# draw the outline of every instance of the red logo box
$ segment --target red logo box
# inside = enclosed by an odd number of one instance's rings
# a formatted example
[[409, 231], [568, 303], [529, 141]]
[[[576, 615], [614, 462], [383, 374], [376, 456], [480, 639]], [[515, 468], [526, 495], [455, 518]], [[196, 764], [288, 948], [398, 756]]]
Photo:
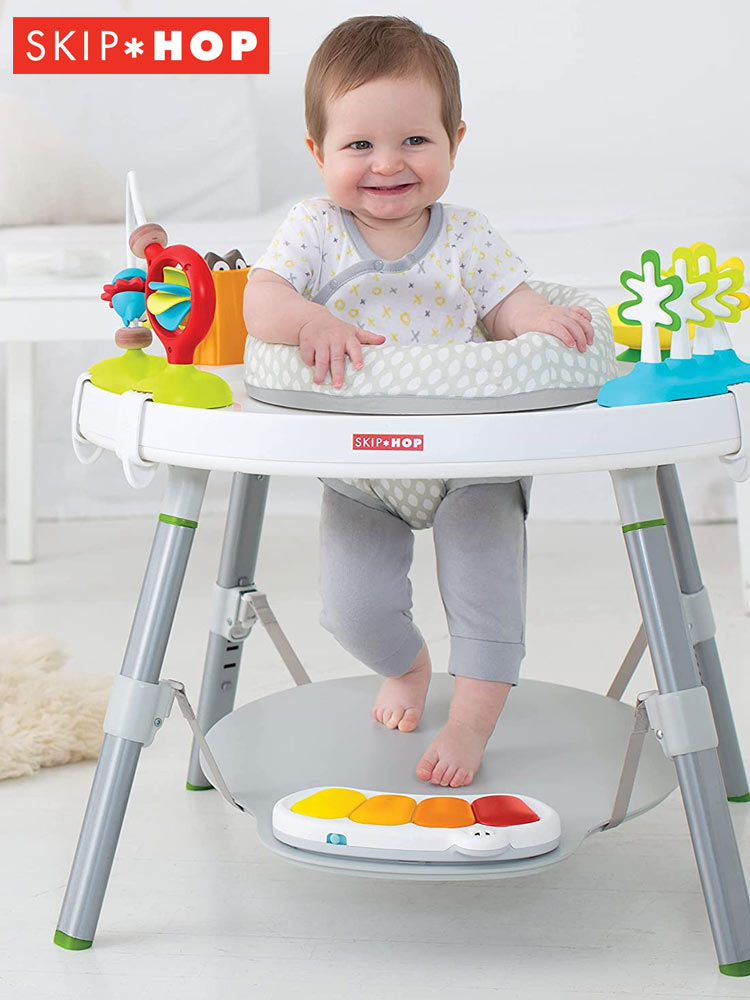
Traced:
[[269, 19], [265, 17], [183, 17], [129, 17], [91, 18], [13, 17], [13, 73], [19, 74], [267, 74], [269, 70]]
[[378, 435], [364, 434], [353, 434], [352, 450], [381, 451], [424, 451], [424, 435], [413, 435], [391, 434]]

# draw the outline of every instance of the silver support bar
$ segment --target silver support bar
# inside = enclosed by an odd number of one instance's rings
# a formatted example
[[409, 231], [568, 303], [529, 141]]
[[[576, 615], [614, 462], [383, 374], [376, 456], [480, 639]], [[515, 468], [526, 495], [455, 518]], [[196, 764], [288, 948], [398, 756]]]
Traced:
[[[700, 678], [687, 625], [681, 594], [661, 505], [655, 468], [615, 471], [611, 473], [628, 553], [659, 691], [664, 694], [700, 686]], [[750, 959], [750, 900], [727, 801], [717, 750], [709, 748], [679, 755], [674, 760], [721, 971], [731, 974], [743, 974]]]
[[[131, 678], [153, 684], [158, 682], [208, 477], [208, 472], [170, 467], [164, 506], [156, 530], [120, 673]], [[106, 733], [102, 746], [55, 936], [56, 942], [67, 948], [79, 949], [89, 947], [93, 941], [142, 745], [137, 742]]]

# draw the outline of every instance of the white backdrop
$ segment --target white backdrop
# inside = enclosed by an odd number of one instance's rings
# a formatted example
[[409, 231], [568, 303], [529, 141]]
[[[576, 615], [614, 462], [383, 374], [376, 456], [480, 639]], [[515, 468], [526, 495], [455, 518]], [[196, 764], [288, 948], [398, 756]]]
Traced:
[[[277, 0], [271, 5], [195, 0], [67, 0], [63, 11], [54, 0], [0, 0], [0, 95], [31, 93], [31, 83], [10, 76], [10, 20], [13, 15], [269, 15], [271, 35], [271, 73], [253, 80], [254, 107], [242, 120], [259, 155], [254, 183], [260, 210], [279, 209], [302, 196], [321, 192], [317, 171], [304, 146], [303, 82], [310, 56], [327, 31], [345, 17], [367, 13], [404, 13], [447, 42], [460, 65], [467, 132], [445, 200], [474, 205], [489, 215], [539, 277], [587, 286], [607, 302], [615, 299], [618, 272], [637, 261], [641, 250], [652, 244], [666, 254], [675, 245], [703, 238], [718, 245], [720, 253], [748, 255], [750, 143], [747, 125], [749, 6], [744, 0], [718, 0], [708, 8], [703, 0], [631, 0], [626, 6], [593, 0], [499, 0], [464, 8], [453, 0], [405, 0], [392, 4], [337, 0], [318, 5], [300, 0]], [[38, 415], [38, 503], [42, 515], [63, 517], [155, 511], [158, 484], [136, 495], [123, 486], [113, 460], [88, 469], [76, 465], [67, 442], [67, 405], [76, 373], [107, 352], [106, 346], [67, 343], [44, 348], [36, 360], [43, 402]], [[571, 482], [562, 477], [536, 483], [533, 516], [565, 519], [615, 516], [606, 477], [588, 476]], [[700, 463], [686, 471], [686, 492], [695, 517], [713, 519], [733, 516], [733, 493], [716, 463]], [[311, 510], [317, 487], [280, 481], [272, 487], [272, 505], [279, 508]], [[41, 99], [46, 112], [70, 99], [74, 78], [58, 77]], [[206, 81], [204, 117], [211, 118], [218, 80]], [[209, 494], [209, 508], [222, 502], [227, 477], [218, 477]], [[750, 323], [736, 341], [742, 354]], [[225, 77], [227, 101], [232, 101], [232, 79]], [[204, 156], [191, 169], [207, 170]], [[113, 127], [105, 115], [96, 128]], [[178, 216], [191, 219], [190, 204]]]

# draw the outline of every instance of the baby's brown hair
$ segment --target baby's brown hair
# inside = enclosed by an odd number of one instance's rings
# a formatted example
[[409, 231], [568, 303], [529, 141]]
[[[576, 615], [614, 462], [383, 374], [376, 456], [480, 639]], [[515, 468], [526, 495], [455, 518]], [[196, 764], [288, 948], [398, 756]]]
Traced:
[[330, 32], [316, 51], [309, 65], [305, 86], [305, 110], [307, 129], [313, 140], [321, 147], [327, 128], [326, 103], [372, 80], [387, 77], [401, 78], [420, 75], [434, 83], [441, 95], [441, 117], [453, 151], [462, 109], [458, 68], [450, 50], [440, 39], [423, 31], [421, 27], [406, 17], [396, 16], [362, 16], [348, 19]]

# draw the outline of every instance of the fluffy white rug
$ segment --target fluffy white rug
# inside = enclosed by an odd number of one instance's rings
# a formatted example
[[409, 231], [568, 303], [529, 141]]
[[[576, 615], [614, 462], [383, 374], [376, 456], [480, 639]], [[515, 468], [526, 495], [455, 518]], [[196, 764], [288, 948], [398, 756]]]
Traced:
[[103, 737], [102, 726], [113, 679], [82, 675], [59, 670], [68, 658], [59, 643], [49, 638], [17, 636], [0, 639], [0, 779], [29, 775], [43, 767], [97, 758]]

